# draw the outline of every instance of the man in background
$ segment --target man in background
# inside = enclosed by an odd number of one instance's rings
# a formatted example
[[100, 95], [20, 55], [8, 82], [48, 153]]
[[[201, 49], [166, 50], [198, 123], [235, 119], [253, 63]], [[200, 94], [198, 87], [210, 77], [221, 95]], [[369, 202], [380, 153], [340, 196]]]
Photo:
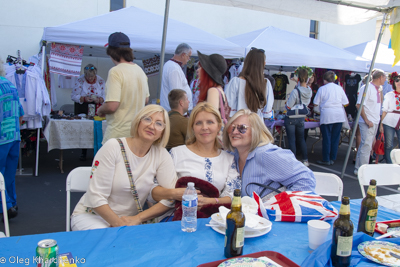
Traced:
[[[172, 110], [171, 109], [168, 102], [168, 95], [171, 90], [176, 89], [181, 89], [185, 91], [189, 99], [192, 99], [192, 93], [189, 86], [185, 75], [182, 69], [187, 63], [189, 61], [192, 54], [192, 49], [189, 45], [185, 43], [180, 43], [177, 47], [175, 51], [174, 56], [164, 64], [163, 68], [162, 77], [161, 91], [160, 98], [160, 105], [168, 111]], [[192, 103], [189, 104], [189, 110], [192, 110]]]
[[123, 33], [117, 32], [110, 35], [108, 41], [107, 53], [116, 66], [109, 70], [106, 86], [106, 94], [105, 103], [99, 108], [97, 112], [100, 117], [105, 115], [107, 122], [107, 128], [102, 143], [103, 144], [110, 138], [130, 137], [131, 124], [137, 112], [143, 108], [148, 101], [150, 95], [148, 86], [147, 77], [142, 68], [133, 62], [134, 58], [133, 51], [130, 47], [130, 38]]
[[190, 102], [187, 95], [185, 91], [180, 89], [173, 89], [168, 95], [169, 107], [170, 105], [171, 109], [168, 114], [169, 114], [170, 124], [170, 134], [169, 141], [166, 147], [168, 151], [172, 148], [178, 146], [185, 144], [187, 129], [188, 122], [188, 118], [183, 116], [188, 110]]
[[[5, 74], [3, 62], [0, 57], [0, 173], [4, 176], [5, 186], [6, 203], [8, 215], [8, 218], [15, 218], [18, 214], [18, 208], [16, 198], [15, 177], [18, 164], [20, 144], [20, 126], [24, 112], [19, 100], [17, 89], [11, 82], [4, 78]], [[2, 209], [2, 204], [0, 207], [0, 213], [7, 212]], [[0, 198], [0, 205], [2, 203]]]

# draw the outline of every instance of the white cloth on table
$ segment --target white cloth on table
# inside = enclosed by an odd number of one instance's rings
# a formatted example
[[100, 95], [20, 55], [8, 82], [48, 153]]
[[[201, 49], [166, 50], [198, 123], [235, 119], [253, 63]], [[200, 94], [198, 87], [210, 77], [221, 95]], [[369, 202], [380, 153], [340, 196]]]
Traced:
[[342, 122], [346, 121], [346, 115], [343, 106], [349, 103], [348, 99], [342, 87], [339, 86], [333, 83], [329, 83], [319, 88], [317, 93], [314, 99], [314, 104], [320, 106], [320, 110], [321, 114], [320, 119], [320, 124], [330, 124]]
[[236, 166], [233, 155], [230, 154], [225, 151], [221, 150], [219, 156], [210, 158], [202, 157], [189, 150], [186, 145], [171, 148], [170, 152], [178, 178], [189, 176], [207, 181], [214, 185], [220, 191], [220, 197], [228, 196], [233, 199], [233, 189], [241, 189], [241, 182]]
[[[380, 121], [380, 117], [381, 103], [378, 103], [378, 96], [377, 91], [374, 85], [375, 84], [370, 83], [368, 87], [368, 89], [364, 102], [363, 108], [366, 116], [367, 116], [368, 120], [372, 122], [374, 124], [378, 124]], [[358, 95], [357, 104], [361, 104], [362, 96], [364, 93], [365, 85], [363, 85], [360, 89], [359, 87]], [[365, 122], [361, 115], [358, 121], [362, 122]]]
[[394, 91], [391, 91], [385, 95], [382, 107], [382, 111], [387, 113], [385, 117], [382, 122], [384, 124], [389, 126], [393, 128], [395, 128], [400, 118], [400, 114], [392, 113], [390, 112], [395, 111], [400, 111], [400, 110], [397, 109], [398, 105], [396, 105], [396, 100]]
[[[233, 77], [230, 81], [228, 85], [226, 86], [225, 93], [227, 97], [230, 108], [231, 106], [231, 111], [230, 116], [232, 117], [238, 110], [243, 109], [248, 109], [245, 99], [245, 89], [246, 81], [238, 77]], [[272, 115], [272, 109], [274, 101], [273, 89], [270, 81], [266, 79], [266, 87], [265, 92], [267, 99], [266, 106], [262, 109], [258, 109], [257, 113], [262, 119], [266, 118], [270, 118]]]
[[82, 96], [86, 97], [87, 96], [91, 97], [93, 95], [103, 98], [104, 101], [105, 99], [105, 92], [104, 88], [105, 86], [105, 82], [100, 76], [96, 75], [96, 79], [95, 83], [91, 84], [88, 83], [84, 76], [86, 75], [81, 75], [77, 80], [71, 93], [71, 98], [74, 102], [82, 104], [83, 102], [80, 101], [80, 97]]
[[[72, 217], [88, 213], [95, 217], [100, 215], [93, 214], [90, 208], [96, 208], [107, 204], [115, 214], [119, 216], [133, 216], [138, 214], [137, 206], [132, 194], [130, 186], [130, 182], [124, 162], [119, 143], [116, 139], [109, 139], [97, 153], [93, 161], [93, 165], [88, 190], [82, 197], [74, 210]], [[129, 148], [125, 138], [121, 138], [125, 148], [126, 153], [130, 166], [135, 185], [139, 198], [139, 203], [143, 206], [147, 198], [154, 183], [155, 176], [159, 184], [165, 188], [174, 188], [177, 179], [175, 170], [172, 166], [172, 160], [165, 148], [159, 147], [153, 145], [145, 156], [141, 157], [136, 156]], [[172, 201], [162, 200], [161, 203], [167, 206], [171, 206]], [[84, 227], [82, 227], [76, 223], [75, 230], [80, 230]], [[92, 219], [97, 222], [97, 218]]]
[[[172, 60], [168, 60], [163, 67], [162, 79], [161, 90], [160, 101], [160, 105], [168, 111], [172, 110], [169, 105], [168, 96], [169, 92], [174, 89], [180, 89], [184, 90], [187, 94], [188, 99], [191, 100], [192, 98], [192, 93], [191, 91], [184, 73], [180, 65]], [[193, 104], [191, 101], [189, 104], [189, 111], [193, 109]]]

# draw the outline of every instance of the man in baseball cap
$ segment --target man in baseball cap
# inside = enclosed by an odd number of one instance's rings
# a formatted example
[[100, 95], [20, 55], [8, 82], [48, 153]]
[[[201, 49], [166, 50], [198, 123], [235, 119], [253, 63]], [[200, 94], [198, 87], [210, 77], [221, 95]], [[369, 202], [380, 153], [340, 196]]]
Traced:
[[148, 101], [150, 95], [148, 86], [147, 77], [142, 68], [133, 62], [134, 58], [133, 51], [130, 47], [130, 40], [128, 36], [121, 32], [115, 32], [108, 37], [107, 53], [116, 66], [109, 70], [105, 91], [106, 95], [104, 104], [99, 108], [97, 112], [99, 116], [105, 116], [107, 121], [107, 128], [103, 138], [103, 145], [109, 138], [118, 138], [131, 136], [130, 130], [132, 122], [138, 111], [142, 109]]

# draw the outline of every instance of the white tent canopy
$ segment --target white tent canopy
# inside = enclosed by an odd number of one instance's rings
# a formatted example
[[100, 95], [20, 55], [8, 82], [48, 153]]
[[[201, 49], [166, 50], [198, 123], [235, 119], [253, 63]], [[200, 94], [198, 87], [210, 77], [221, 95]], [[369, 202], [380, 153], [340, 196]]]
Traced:
[[246, 54], [250, 51], [251, 47], [254, 47], [265, 50], [266, 58], [266, 65], [272, 65], [286, 67], [295, 67], [305, 65], [315, 68], [327, 68], [363, 72], [368, 72], [370, 61], [362, 58], [347, 51], [335, 47], [318, 40], [286, 31], [271, 26], [262, 29], [247, 33], [228, 38], [227, 40], [246, 48]]
[[[101, 15], [87, 19], [54, 27], [45, 27], [42, 39], [49, 42], [55, 42], [69, 44], [84, 45], [84, 55], [100, 56], [107, 57], [104, 46], [108, 41], [109, 35], [114, 32], [122, 32], [129, 36], [131, 42], [131, 46], [137, 59], [142, 59], [160, 53], [161, 47], [164, 17], [135, 7], [131, 7]], [[227, 58], [237, 58], [243, 56], [243, 48], [224, 39], [187, 24], [169, 18], [168, 23], [168, 32], [165, 51], [166, 54], [173, 55], [177, 45], [183, 42], [188, 43], [193, 49], [193, 55], [197, 55], [197, 50], [205, 54], [218, 53]]]
[[[400, 72], [400, 62], [393, 67], [392, 67], [394, 60], [394, 51], [384, 44], [380, 43], [379, 46], [374, 67], [383, 70], [387, 72], [394, 72], [392, 71]], [[372, 60], [376, 45], [376, 41], [374, 40], [369, 42], [365, 42], [357, 45], [345, 48], [345, 50], [360, 56], [367, 59]]]
[[[351, 25], [361, 23], [382, 15], [378, 10], [400, 5], [400, 0], [350, 0], [346, 1], [340, 0], [272, 0], [184, 0], [187, 1], [196, 2], [242, 8], [272, 13], [289, 16], [346, 25]], [[364, 7], [373, 9], [374, 10], [369, 10], [353, 7], [351, 5]], [[397, 22], [400, 18], [392, 18]], [[348, 6], [345, 5], [347, 2]]]

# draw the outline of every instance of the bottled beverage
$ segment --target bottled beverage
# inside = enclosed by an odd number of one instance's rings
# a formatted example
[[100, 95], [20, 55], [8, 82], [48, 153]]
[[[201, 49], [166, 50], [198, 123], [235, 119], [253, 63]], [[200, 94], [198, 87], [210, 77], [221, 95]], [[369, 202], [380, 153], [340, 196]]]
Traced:
[[187, 188], [184, 193], [182, 197], [182, 214], [181, 227], [182, 231], [187, 232], [195, 232], [197, 229], [197, 213], [198, 199], [196, 190], [193, 182], [189, 182]]
[[242, 255], [243, 251], [245, 230], [245, 216], [242, 211], [241, 198], [241, 193], [240, 189], [234, 189], [234, 197], [232, 201], [231, 207], [231, 211], [227, 214], [226, 221], [226, 229], [224, 251], [225, 257], [229, 258], [232, 257]]
[[354, 227], [352, 222], [350, 219], [350, 212], [349, 197], [343, 197], [342, 202], [339, 213], [339, 217], [335, 221], [333, 225], [332, 242], [331, 251], [331, 255], [332, 265], [336, 267], [345, 267], [350, 266], [353, 238], [353, 229]]
[[376, 180], [371, 179], [369, 186], [366, 197], [362, 200], [359, 219], [358, 224], [357, 232], [363, 232], [373, 237], [374, 232], [378, 209], [378, 202], [376, 199]]

